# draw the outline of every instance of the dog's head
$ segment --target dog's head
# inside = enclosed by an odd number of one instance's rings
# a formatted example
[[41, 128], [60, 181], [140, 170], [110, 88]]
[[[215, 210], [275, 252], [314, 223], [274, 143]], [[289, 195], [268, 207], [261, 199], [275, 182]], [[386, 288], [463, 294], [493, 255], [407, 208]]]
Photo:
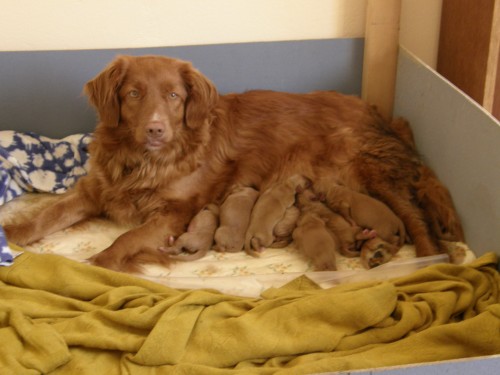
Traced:
[[187, 62], [160, 56], [119, 56], [92, 80], [85, 85], [84, 92], [88, 95], [90, 103], [97, 108], [102, 126], [110, 128], [122, 127], [126, 129], [120, 133], [130, 135], [136, 143], [152, 151], [161, 149], [172, 140], [176, 139], [178, 134], [184, 130], [195, 130], [206, 124], [211, 112], [218, 100], [218, 93], [212, 82]]

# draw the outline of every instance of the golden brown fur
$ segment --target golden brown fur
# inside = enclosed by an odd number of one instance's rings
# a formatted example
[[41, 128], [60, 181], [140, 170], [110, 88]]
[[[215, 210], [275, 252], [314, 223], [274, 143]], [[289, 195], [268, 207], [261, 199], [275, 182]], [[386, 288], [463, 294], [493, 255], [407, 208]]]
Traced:
[[[434, 254], [439, 251], [437, 240], [442, 233], [454, 233], [459, 221], [450, 201], [446, 200], [444, 209], [426, 194], [422, 196], [418, 182], [422, 163], [414, 149], [405, 144], [373, 108], [357, 98], [333, 92], [319, 92], [301, 94], [255, 91], [239, 94], [219, 95], [214, 85], [188, 62], [157, 56], [136, 57], [120, 56], [84, 87], [89, 99], [97, 109], [100, 119], [90, 149], [91, 170], [61, 201], [43, 211], [34, 221], [5, 227], [8, 239], [22, 245], [38, 240], [48, 234], [93, 216], [106, 216], [118, 222], [134, 223], [136, 227], [120, 236], [110, 247], [93, 257], [94, 264], [118, 270], [138, 271], [142, 262], [168, 263], [168, 255], [158, 251], [168, 237], [181, 235], [192, 217], [207, 203], [220, 201], [229, 187], [238, 184], [263, 190], [272, 183], [299, 173], [313, 181], [319, 177], [330, 176], [345, 186], [371, 195], [387, 204], [403, 221], [416, 246], [418, 256]], [[436, 178], [428, 174], [424, 181], [431, 182]], [[444, 227], [437, 231], [434, 222]], [[419, 196], [423, 205], [415, 204]]]
[[[446, 187], [442, 184], [434, 173], [428, 166], [421, 164], [418, 169], [418, 174], [414, 183], [414, 188], [417, 202], [427, 213], [427, 219], [437, 235], [439, 239], [450, 241], [466, 241], [461, 223], [458, 219], [450, 193]], [[394, 132], [412, 149], [416, 151], [416, 145], [414, 140], [414, 136], [409, 124], [405, 119], [397, 118], [392, 121], [390, 125]]]
[[[169, 254], [170, 258], [175, 260], [190, 261], [198, 259], [206, 255], [213, 245], [215, 231], [219, 223], [219, 207], [213, 204], [209, 204], [196, 214], [190, 222], [186, 232], [180, 235], [171, 246], [159, 248]], [[189, 255], [178, 255], [183, 252], [191, 253]]]
[[341, 214], [352, 225], [357, 225], [363, 228], [372, 229], [376, 231], [378, 236], [390, 243], [394, 245], [402, 246], [406, 239], [406, 231], [402, 222], [386, 204], [365, 194], [354, 191], [352, 189], [333, 183], [327, 179], [320, 178], [315, 185], [315, 190], [325, 194], [325, 203], [334, 211]]
[[361, 264], [366, 268], [369, 269], [379, 266], [390, 261], [395, 254], [399, 251], [399, 247], [389, 243], [385, 241], [379, 237], [374, 238], [366, 241], [361, 248], [360, 259]]
[[251, 213], [250, 223], [245, 236], [245, 251], [251, 255], [255, 256], [266, 247], [268, 247], [275, 241], [274, 230], [275, 226], [283, 219], [286, 211], [289, 208], [295, 203], [295, 196], [297, 189], [304, 189], [309, 182], [302, 175], [294, 175], [282, 182], [275, 182], [268, 188], [262, 192], [257, 200]]
[[337, 249], [343, 256], [350, 257], [355, 257], [359, 256], [363, 242], [376, 236], [376, 232], [365, 229], [355, 223], [352, 225], [339, 214], [333, 211], [320, 201], [318, 199], [315, 193], [308, 189], [297, 194], [297, 204], [303, 214], [309, 213], [318, 217], [324, 221], [327, 228], [336, 239]]
[[336, 254], [339, 245], [335, 237], [326, 227], [324, 221], [317, 215], [311, 212], [306, 212], [301, 214], [292, 235], [294, 243], [298, 250], [311, 260], [316, 270], [321, 271], [328, 270], [332, 271], [336, 270]]
[[297, 207], [293, 205], [286, 209], [283, 217], [275, 226], [273, 230], [274, 242], [268, 247], [275, 248], [279, 248], [286, 247], [292, 240], [292, 233], [296, 226], [296, 224], [300, 215], [300, 211]]
[[250, 187], [235, 186], [230, 192], [220, 207], [220, 224], [215, 233], [216, 250], [222, 252], [237, 252], [242, 250], [244, 245], [246, 231], [249, 224], [251, 212], [255, 202], [259, 195], [258, 191]]

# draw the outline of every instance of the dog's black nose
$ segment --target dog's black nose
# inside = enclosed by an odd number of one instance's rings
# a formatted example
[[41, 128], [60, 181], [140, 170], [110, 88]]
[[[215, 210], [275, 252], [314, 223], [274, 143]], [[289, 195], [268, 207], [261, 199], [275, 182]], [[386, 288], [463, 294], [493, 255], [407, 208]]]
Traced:
[[158, 138], [162, 137], [165, 131], [165, 128], [163, 124], [159, 122], [151, 122], [146, 126], [146, 130], [147, 134], [149, 137]]

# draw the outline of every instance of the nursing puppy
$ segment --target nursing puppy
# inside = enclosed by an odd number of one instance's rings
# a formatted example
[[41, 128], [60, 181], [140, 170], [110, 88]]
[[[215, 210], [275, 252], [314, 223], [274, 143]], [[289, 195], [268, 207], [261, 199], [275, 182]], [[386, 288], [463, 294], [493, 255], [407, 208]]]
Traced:
[[310, 183], [307, 179], [300, 175], [295, 175], [282, 182], [278, 182], [274, 183], [261, 194], [257, 200], [251, 214], [250, 223], [245, 236], [245, 251], [253, 256], [257, 256], [265, 247], [269, 247], [275, 241], [274, 230], [275, 226], [282, 220], [287, 209], [293, 205], [295, 201], [295, 195], [297, 191], [305, 188]]
[[397, 252], [399, 251], [399, 247], [391, 244], [385, 241], [379, 237], [374, 238], [370, 239], [363, 243], [360, 254], [360, 261], [363, 266], [368, 269], [374, 268], [390, 261]]
[[268, 247], [275, 248], [282, 248], [287, 246], [292, 240], [292, 233], [295, 228], [300, 215], [300, 210], [296, 206], [292, 205], [286, 209], [283, 217], [276, 225], [273, 230], [274, 242]]
[[249, 224], [251, 212], [259, 193], [258, 191], [250, 187], [235, 186], [230, 192], [220, 207], [220, 224], [215, 233], [215, 250], [222, 252], [237, 252], [242, 250], [244, 245], [246, 232]]
[[312, 261], [314, 268], [318, 271], [336, 271], [336, 254], [339, 245], [336, 239], [326, 227], [324, 221], [317, 215], [311, 212], [306, 212], [301, 215], [294, 230], [292, 235], [295, 246], [299, 251]]
[[[171, 246], [165, 247], [160, 247], [160, 249], [170, 255], [170, 258], [175, 260], [190, 261], [201, 258], [206, 255], [213, 245], [215, 231], [219, 223], [219, 207], [213, 204], [209, 204], [196, 214], [189, 224], [187, 231], [178, 237]], [[189, 255], [177, 255], [183, 252], [191, 253]]]
[[334, 235], [337, 240], [337, 249], [343, 256], [350, 257], [355, 257], [359, 256], [363, 242], [370, 239], [375, 238], [377, 234], [374, 230], [365, 229], [356, 224], [353, 225], [345, 220], [342, 216], [334, 212], [321, 202], [316, 194], [309, 189], [307, 189], [297, 194], [297, 205], [303, 214], [307, 213], [312, 214], [322, 219], [325, 224], [327, 229]]
[[[419, 169], [423, 164], [417, 152], [406, 144], [372, 107], [358, 98], [330, 91], [296, 94], [257, 90], [239, 94], [220, 95], [211, 81], [187, 62], [162, 56], [119, 56], [85, 86], [85, 92], [100, 116], [90, 147], [90, 172], [56, 203], [44, 209], [32, 220], [4, 227], [8, 240], [21, 245], [32, 243], [51, 233], [92, 217], [103, 216], [119, 223], [133, 224], [133, 228], [120, 236], [106, 249], [91, 259], [95, 265], [123, 271], [140, 271], [142, 262], [170, 263], [169, 255], [158, 250], [168, 237], [182, 234], [193, 216], [205, 205], [211, 202], [220, 203], [230, 187], [239, 184], [261, 190], [273, 182], [281, 182], [298, 173], [315, 182], [319, 177], [329, 177], [355, 191], [366, 193], [383, 202], [401, 218], [415, 245], [418, 257], [440, 253], [439, 240], [443, 232], [456, 237], [460, 222], [450, 200], [444, 201], [445, 210], [437, 200], [427, 198], [419, 205]], [[436, 176], [427, 175], [426, 182], [435, 182]], [[444, 227], [438, 230], [432, 221]]]
[[352, 189], [333, 183], [327, 179], [320, 179], [315, 185], [315, 190], [324, 194], [325, 203], [334, 211], [339, 213], [352, 225], [356, 225], [375, 230], [378, 236], [390, 243], [401, 247], [404, 243], [406, 239], [406, 232], [403, 222], [394, 213], [389, 207], [380, 201], [369, 196], [352, 190]]

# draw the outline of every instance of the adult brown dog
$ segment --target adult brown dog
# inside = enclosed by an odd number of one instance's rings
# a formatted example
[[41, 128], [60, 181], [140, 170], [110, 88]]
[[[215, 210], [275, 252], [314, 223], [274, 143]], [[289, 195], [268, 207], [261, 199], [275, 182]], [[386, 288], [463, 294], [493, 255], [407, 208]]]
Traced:
[[[237, 184], [254, 187], [262, 191], [273, 182], [282, 181], [295, 174], [301, 174], [313, 181], [320, 176], [333, 176], [339, 183], [382, 200], [402, 219], [415, 245], [419, 257], [439, 252], [437, 237], [445, 231], [447, 238], [460, 236], [461, 226], [451, 201], [442, 202], [452, 214], [446, 218], [436, 217], [432, 199], [426, 198], [425, 212], [418, 204], [419, 168], [422, 164], [415, 150], [404, 143], [374, 109], [359, 99], [334, 92], [317, 92], [302, 94], [255, 91], [239, 94], [219, 95], [214, 85], [188, 62], [157, 56], [130, 57], [122, 56], [117, 58], [102, 72], [85, 86], [85, 91], [98, 112], [100, 119], [91, 146], [91, 170], [56, 204], [45, 209], [32, 221], [5, 227], [8, 238], [22, 246], [85, 219], [96, 216], [106, 216], [116, 221], [137, 224], [134, 228], [117, 238], [113, 244], [92, 258], [94, 264], [118, 270], [138, 271], [142, 262], [168, 262], [168, 256], [158, 250], [169, 236], [182, 234], [190, 220], [205, 204], [223, 199], [226, 189]], [[435, 227], [441, 228], [440, 233], [435, 232]]]

